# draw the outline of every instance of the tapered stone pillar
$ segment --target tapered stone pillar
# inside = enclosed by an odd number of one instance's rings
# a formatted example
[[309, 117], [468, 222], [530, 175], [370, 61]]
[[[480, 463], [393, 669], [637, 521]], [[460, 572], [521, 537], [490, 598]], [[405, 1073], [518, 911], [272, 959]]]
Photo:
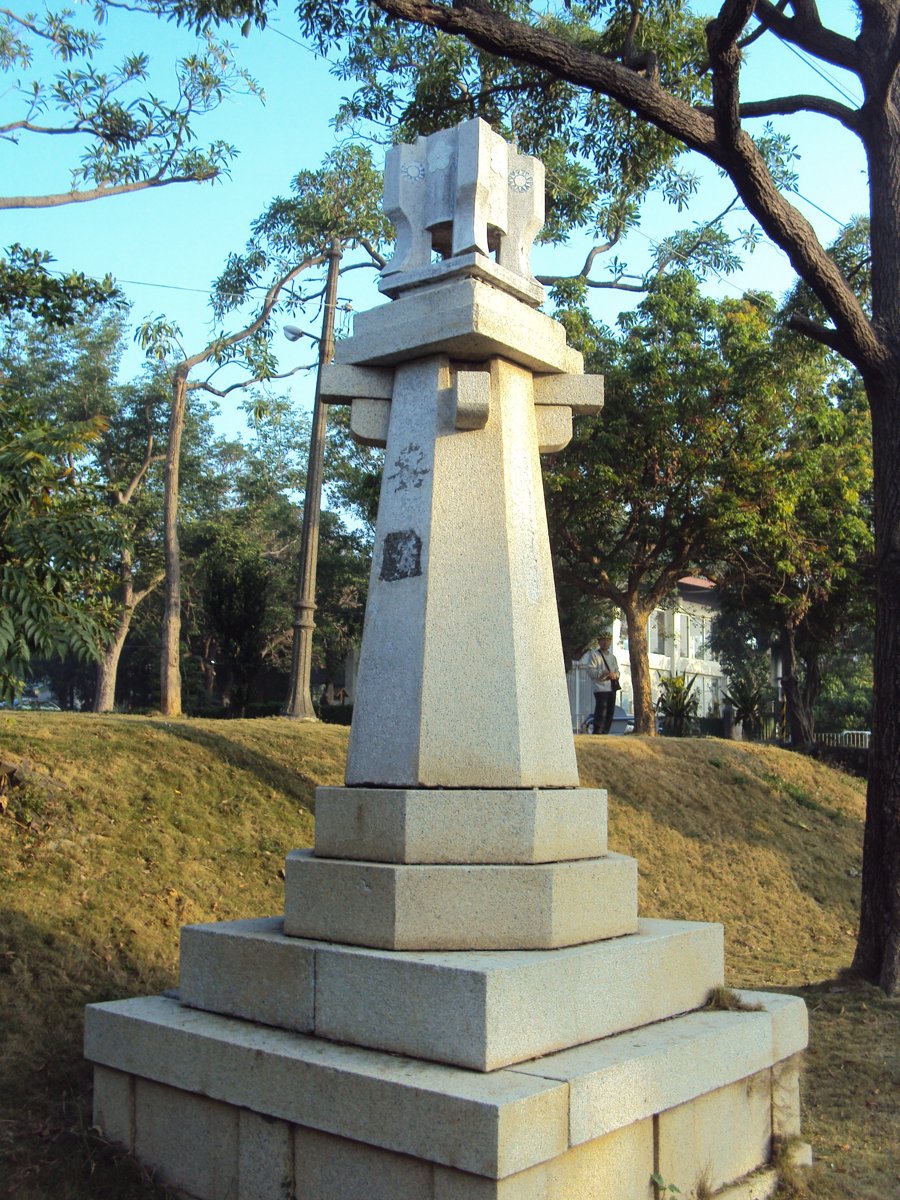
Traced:
[[85, 1053], [96, 1064], [94, 1122], [167, 1181], [205, 1200], [659, 1200], [660, 1177], [688, 1199], [765, 1200], [779, 1184], [774, 1150], [799, 1134], [799, 1053], [806, 1044], [806, 1007], [792, 996], [743, 994], [745, 1011], [709, 1011], [704, 1005], [724, 979], [722, 927], [691, 922], [638, 920], [637, 863], [607, 846], [606, 792], [578, 788], [541, 485], [539, 453], [564, 449], [578, 414], [600, 411], [603, 380], [586, 376], [560, 325], [537, 310], [543, 291], [529, 273], [528, 250], [543, 218], [543, 169], [477, 120], [390, 151], [384, 197], [399, 238], [380, 285], [392, 302], [360, 315], [320, 381], [323, 400], [351, 405], [351, 431], [363, 442], [387, 447], [345, 786], [317, 789], [315, 849], [287, 855], [284, 916], [184, 928], [179, 995], [89, 1006]]

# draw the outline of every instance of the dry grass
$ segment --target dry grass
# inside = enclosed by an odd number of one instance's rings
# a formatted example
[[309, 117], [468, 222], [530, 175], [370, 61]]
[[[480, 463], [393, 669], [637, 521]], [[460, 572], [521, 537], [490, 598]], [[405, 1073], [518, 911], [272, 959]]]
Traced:
[[[89, 1072], [80, 1057], [82, 1008], [90, 1000], [158, 991], [175, 983], [179, 926], [185, 922], [273, 914], [282, 908], [282, 861], [286, 850], [311, 842], [314, 786], [341, 781], [347, 730], [282, 721], [225, 722], [35, 714], [0, 715], [0, 763], [28, 763], [32, 782], [0, 795], [0, 872], [4, 880], [0, 984], [4, 1036], [0, 1045], [0, 1194], [23, 1200], [157, 1200], [165, 1193], [89, 1132]], [[791, 988], [807, 997], [813, 1022], [806, 1091], [806, 1130], [820, 1163], [807, 1185], [816, 1200], [889, 1200], [900, 1193], [897, 1160], [900, 1065], [900, 1006], [858, 982], [833, 980], [852, 955], [863, 815], [863, 787], [858, 781], [786, 752], [725, 742], [578, 738], [582, 783], [610, 788], [610, 845], [640, 859], [643, 914], [725, 921], [729, 985]]]

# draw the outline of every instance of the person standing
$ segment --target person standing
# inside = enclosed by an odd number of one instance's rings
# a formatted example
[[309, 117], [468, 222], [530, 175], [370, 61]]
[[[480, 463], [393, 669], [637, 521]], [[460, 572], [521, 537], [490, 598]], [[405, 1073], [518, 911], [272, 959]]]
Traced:
[[598, 640], [598, 648], [591, 653], [588, 663], [588, 673], [595, 687], [595, 707], [593, 727], [593, 734], [609, 734], [613, 718], [616, 694], [619, 689], [619, 667], [616, 657], [611, 652], [611, 637], [607, 634], [602, 634]]

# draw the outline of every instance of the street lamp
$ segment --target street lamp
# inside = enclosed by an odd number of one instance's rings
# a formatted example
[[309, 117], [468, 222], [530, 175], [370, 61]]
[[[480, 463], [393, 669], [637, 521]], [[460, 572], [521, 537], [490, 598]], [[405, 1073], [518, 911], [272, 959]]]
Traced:
[[[343, 254], [340, 239], [334, 238], [329, 248], [322, 332], [320, 341], [301, 536], [300, 557], [293, 625], [293, 646], [289, 696], [282, 710], [282, 715], [301, 720], [317, 720], [310, 689], [315, 602], [315, 592], [326, 423], [326, 408], [320, 398], [323, 367], [331, 361], [334, 351], [334, 328], [339, 266]], [[296, 326], [286, 326], [283, 331], [288, 341], [297, 342], [305, 332]]]

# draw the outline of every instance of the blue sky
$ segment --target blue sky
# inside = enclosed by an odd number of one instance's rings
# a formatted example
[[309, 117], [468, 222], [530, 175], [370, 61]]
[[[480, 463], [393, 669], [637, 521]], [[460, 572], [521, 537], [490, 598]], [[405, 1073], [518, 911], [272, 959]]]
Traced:
[[[241, 149], [229, 180], [212, 186], [184, 185], [89, 203], [35, 211], [0, 211], [0, 247], [15, 241], [49, 250], [62, 268], [76, 268], [95, 275], [112, 273], [131, 302], [134, 322], [163, 313], [182, 327], [190, 349], [203, 345], [209, 328], [208, 289], [230, 251], [243, 248], [251, 221], [277, 193], [288, 191], [290, 179], [300, 168], [315, 168], [336, 140], [330, 121], [347, 86], [333, 78], [326, 64], [295, 42], [298, 34], [288, 7], [284, 7], [267, 30], [234, 38], [242, 64], [260, 81], [268, 98], [263, 106], [250, 96], [232, 97], [213, 117], [197, 123], [200, 142], [223, 136]], [[789, 123], [801, 150], [798, 205], [826, 242], [832, 240], [842, 221], [867, 208], [865, 164], [854, 140], [833, 122], [814, 117], [799, 117]], [[0, 188], [5, 193], [60, 191], [68, 187], [68, 156], [75, 148], [45, 137], [15, 146], [0, 141]], [[115, 13], [106, 31], [108, 53], [112, 58], [140, 47], [152, 57], [154, 86], [167, 88], [175, 58], [188, 51], [193, 41], [184, 31], [137, 14]], [[826, 81], [789, 48], [758, 52], [744, 96], [816, 90], [839, 99], [841, 90], [859, 94], [854, 80], [829, 67]], [[687, 218], [657, 201], [648, 206], [641, 228], [618, 253], [637, 268], [646, 262], [654, 239], [689, 221], [703, 221], [723, 208], [733, 194], [708, 166], [697, 161], [705, 180]], [[715, 293], [733, 295], [749, 288], [783, 293], [794, 278], [783, 254], [765, 241], [748, 260], [745, 270], [710, 287]], [[538, 272], [578, 270], [586, 252], [584, 242], [569, 247], [538, 250]], [[359, 272], [347, 293], [359, 309], [380, 301], [374, 278]], [[610, 321], [631, 302], [623, 293], [597, 292], [597, 314]], [[819, 6], [825, 21], [834, 18], [846, 28], [847, 5], [827, 0]], [[312, 379], [299, 376], [291, 388], [301, 406], [311, 403]], [[238, 428], [237, 399], [225, 403], [220, 424], [228, 433]], [[138, 371], [142, 357], [136, 347], [126, 358], [125, 374]], [[282, 363], [289, 366], [294, 351], [285, 342]]]

